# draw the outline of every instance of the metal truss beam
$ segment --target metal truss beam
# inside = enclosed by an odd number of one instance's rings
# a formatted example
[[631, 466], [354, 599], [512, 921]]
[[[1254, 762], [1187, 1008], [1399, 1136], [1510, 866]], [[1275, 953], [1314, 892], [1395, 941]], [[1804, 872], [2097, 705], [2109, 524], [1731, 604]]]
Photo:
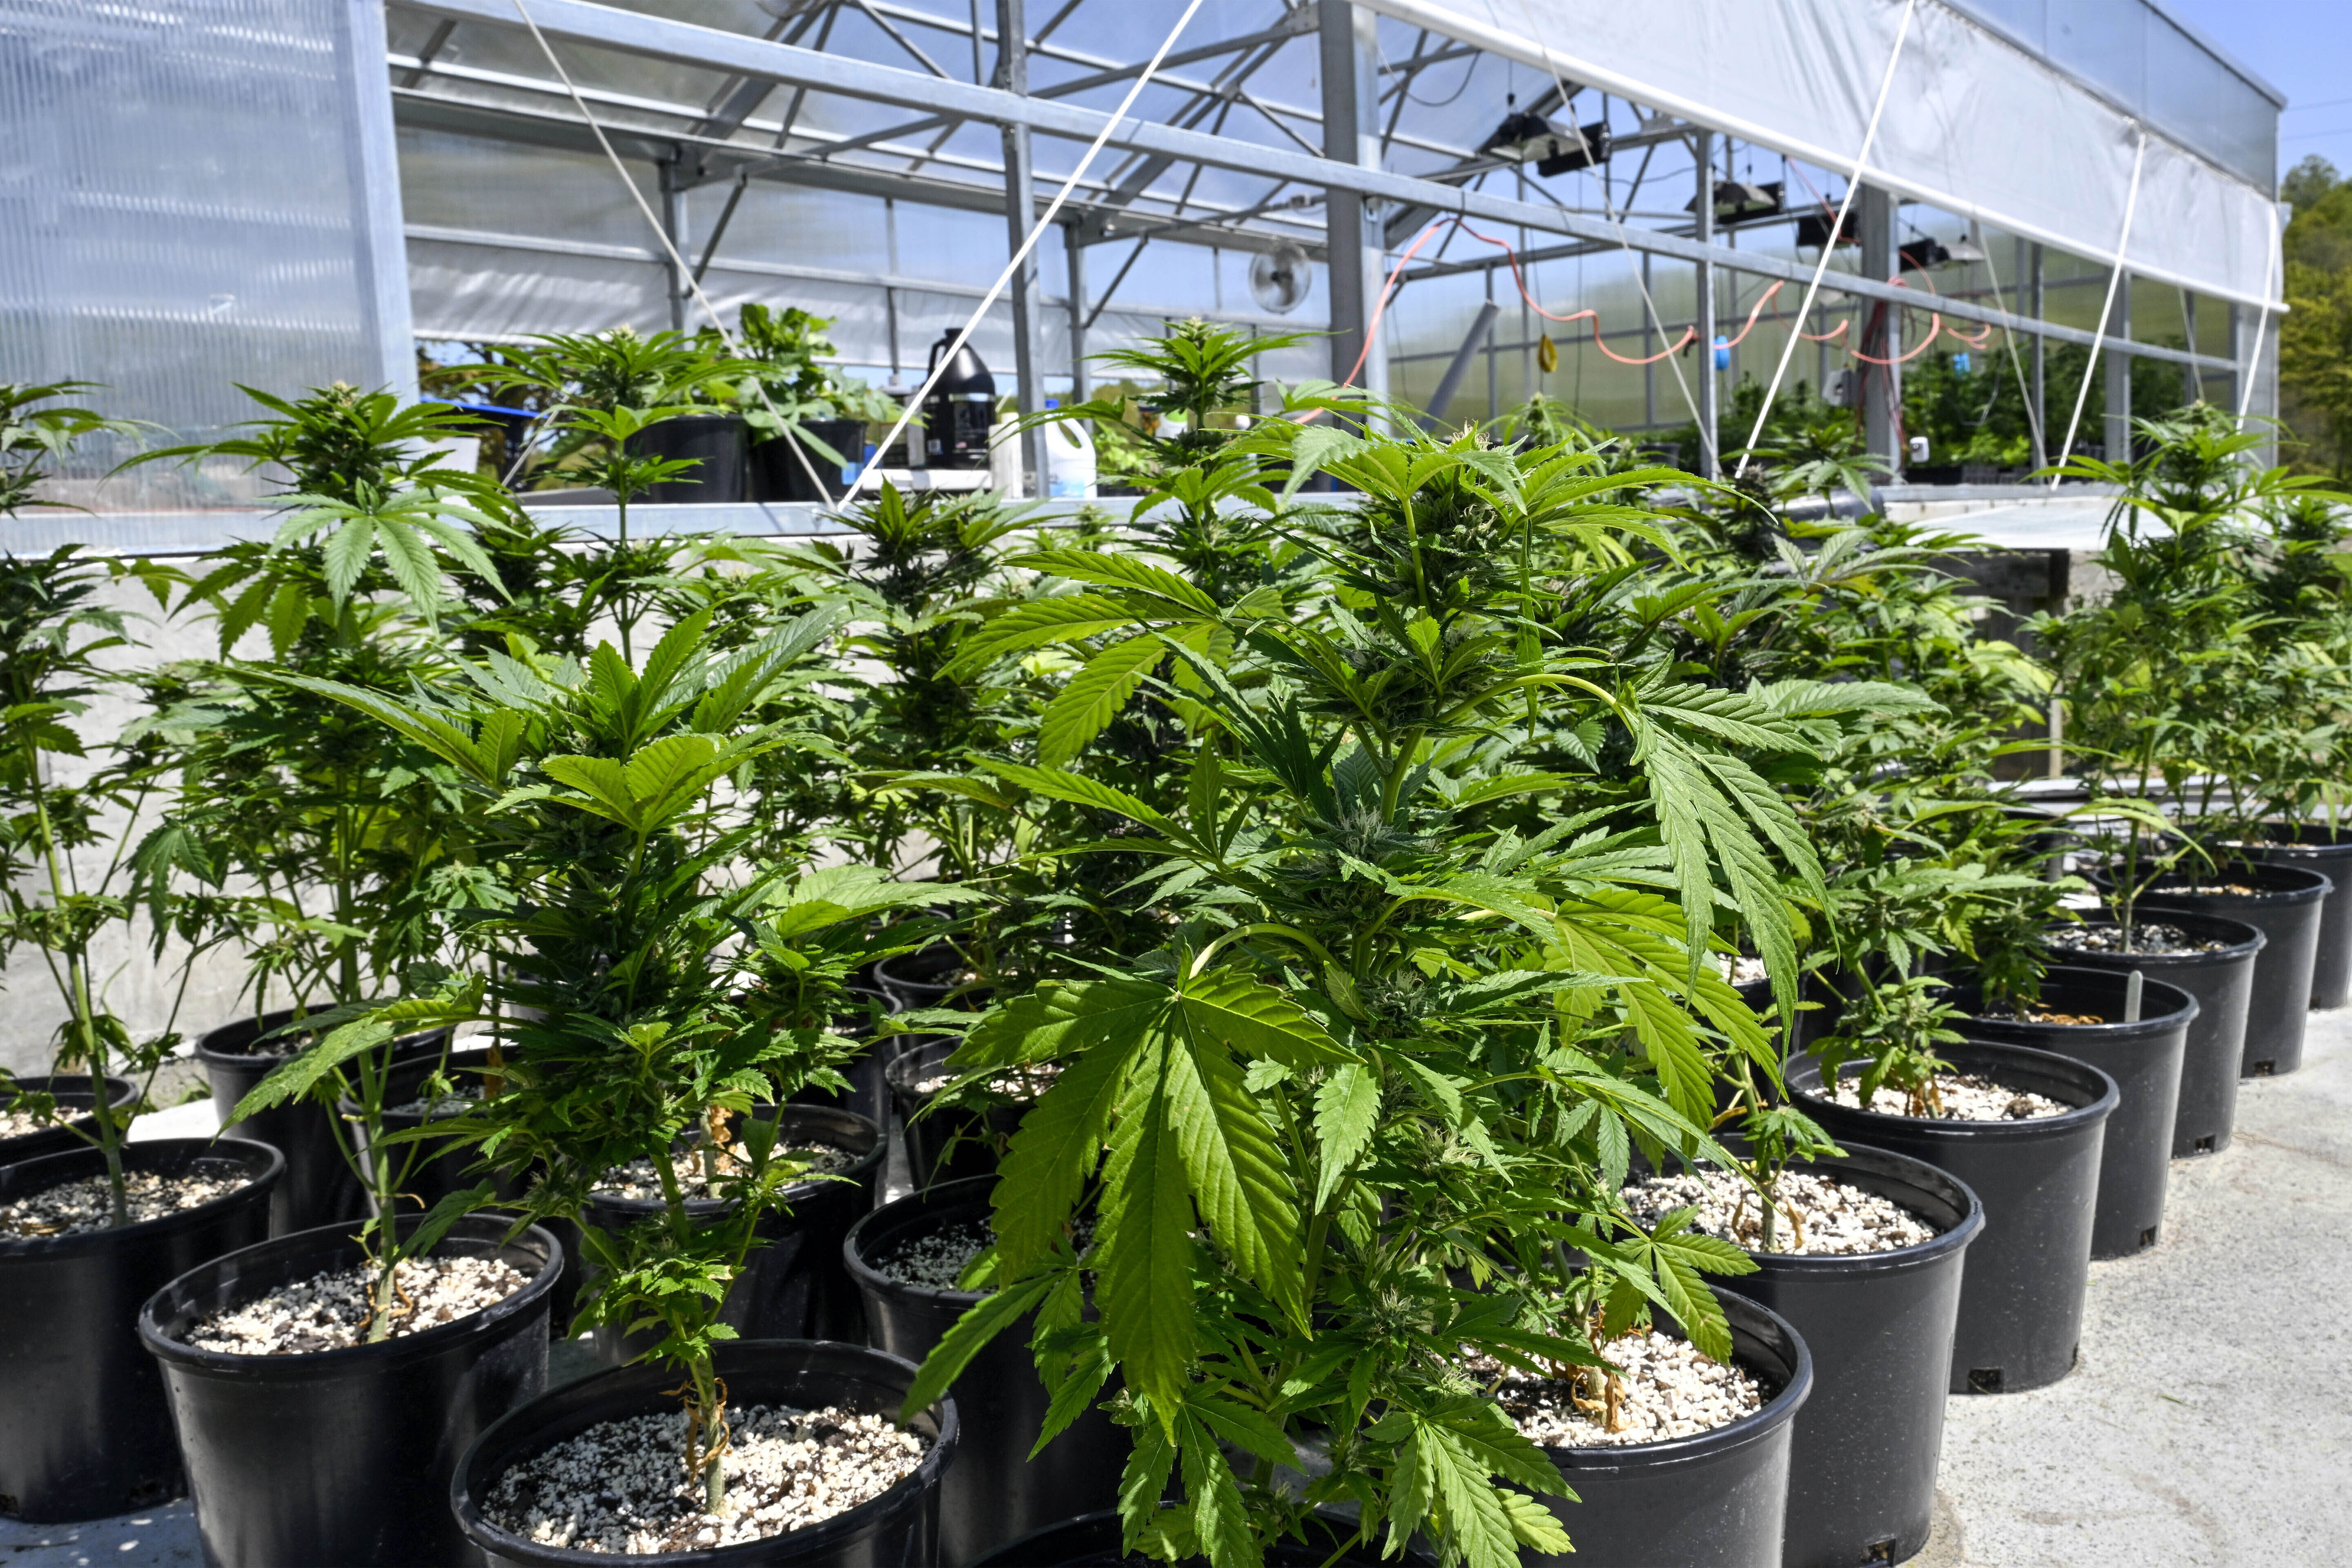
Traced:
[[[533, 15], [550, 37], [699, 68], [754, 75], [827, 92], [1005, 125], [1022, 124], [1041, 134], [1085, 142], [1104, 130], [1108, 115], [1074, 104], [1016, 94], [582, 0], [533, 0]], [[1139, 153], [1291, 181], [1531, 230], [1601, 241], [1689, 263], [1708, 261], [1735, 271], [1803, 284], [1812, 269], [1800, 263], [1627, 226], [1539, 204], [1130, 118], [1109, 128], [1108, 143]], [[1960, 300], [1937, 300], [1896, 284], [1843, 275], [1834, 286], [1849, 296], [1937, 310], [1956, 319], [2088, 344], [2094, 335]], [[404, 0], [409, 8], [491, 26], [520, 26], [509, 0]], [[2136, 344], [2129, 351], [2148, 358], [2186, 359], [2226, 374], [2236, 368], [2231, 361]]]

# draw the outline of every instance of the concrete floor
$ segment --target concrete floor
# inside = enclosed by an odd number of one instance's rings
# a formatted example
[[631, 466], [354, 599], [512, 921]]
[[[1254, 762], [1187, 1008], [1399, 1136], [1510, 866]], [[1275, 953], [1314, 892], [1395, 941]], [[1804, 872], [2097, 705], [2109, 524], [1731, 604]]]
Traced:
[[2346, 1501], [2352, 1486], [2352, 1009], [2312, 1015], [2304, 1068], [2287, 1078], [2242, 1084], [2234, 1147], [2217, 1155], [2173, 1163], [2163, 1241], [2151, 1254], [2093, 1265], [2080, 1367], [2063, 1382], [2023, 1395], [1954, 1397], [1948, 1408], [1938, 1530], [1917, 1568], [2323, 1568], [2352, 1562]]
[[[1949, 1404], [1936, 1534], [1915, 1568], [2323, 1568], [2352, 1563], [2345, 1494], [2352, 1491], [2352, 1009], [2313, 1016], [2304, 1069], [2287, 1078], [2243, 1084], [2235, 1146], [2218, 1155], [2174, 1164], [2163, 1243], [2135, 1259], [2093, 1265], [2080, 1368], [2063, 1383], [2022, 1395], [1956, 1397]], [[81, 1526], [39, 1528], [0, 1522], [0, 1568], [191, 1568], [201, 1563], [191, 1509], [185, 1503]]]

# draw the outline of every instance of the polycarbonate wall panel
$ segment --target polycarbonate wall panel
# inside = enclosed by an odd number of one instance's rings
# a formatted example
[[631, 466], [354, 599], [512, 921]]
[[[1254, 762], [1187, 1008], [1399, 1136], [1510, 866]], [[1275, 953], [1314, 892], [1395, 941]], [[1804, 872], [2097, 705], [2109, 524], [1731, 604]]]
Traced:
[[[7, 150], [0, 163], [0, 377], [20, 382], [75, 379], [103, 384], [89, 399], [106, 412], [158, 427], [154, 439], [202, 437], [255, 412], [235, 383], [286, 393], [340, 380], [373, 385], [413, 378], [381, 16], [376, 0], [184, 0], [151, 7], [83, 0], [0, 0], [0, 118]], [[234, 501], [250, 487], [194, 484], [158, 466], [95, 489], [89, 482], [118, 452], [95, 446], [78, 462], [71, 498], [106, 511]]]

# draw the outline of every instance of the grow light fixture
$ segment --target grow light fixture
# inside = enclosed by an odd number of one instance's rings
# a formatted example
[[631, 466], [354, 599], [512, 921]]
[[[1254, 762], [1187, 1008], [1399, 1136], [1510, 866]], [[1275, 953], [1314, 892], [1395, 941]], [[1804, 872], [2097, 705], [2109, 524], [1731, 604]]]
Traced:
[[1530, 110], [1509, 114], [1480, 148], [1480, 153], [1518, 163], [1536, 162], [1538, 174], [1550, 176], [1607, 163], [1612, 153], [1612, 132], [1605, 121], [1580, 127], [1562, 127]]
[[1933, 237], [1923, 237], [1904, 244], [1897, 248], [1902, 266], [1912, 269], [1925, 270], [1948, 264], [1955, 258], [1952, 251]]
[[[1728, 180], [1717, 182], [1713, 186], [1716, 225], [1722, 227], [1754, 223], [1783, 215], [1783, 183], [1758, 184]], [[1696, 212], [1696, 196], [1685, 205], [1685, 212]]]
[[[1799, 216], [1794, 242], [1799, 248], [1821, 248], [1829, 242], [1831, 218], [1827, 212], [1811, 211]], [[1851, 246], [1859, 243], [1854, 230], [1857, 215], [1848, 210], [1839, 226], [1836, 243], [1841, 246]]]

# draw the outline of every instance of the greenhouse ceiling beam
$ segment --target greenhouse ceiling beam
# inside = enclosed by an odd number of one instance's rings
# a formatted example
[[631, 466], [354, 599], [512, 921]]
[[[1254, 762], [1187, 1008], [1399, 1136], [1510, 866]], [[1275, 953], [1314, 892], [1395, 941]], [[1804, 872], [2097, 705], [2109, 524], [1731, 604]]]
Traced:
[[[856, 134], [813, 152], [755, 153], [767, 162], [829, 160], [838, 154], [962, 123], [969, 116], [938, 115]], [[1260, 47], [1270, 40], [1284, 41], [1297, 35], [1297, 29], [1286, 24], [1258, 33], [1171, 55], [1171, 63], [1191, 63]], [[1139, 63], [1032, 89], [1029, 96], [1046, 99], [1070, 96], [1135, 77], [1145, 68]], [[729, 178], [738, 172], [731, 169], [709, 179]], [[775, 82], [771, 79], [767, 89], [772, 92]]]
[[[533, 13], [542, 31], [563, 39], [695, 68], [763, 76], [819, 90], [906, 107], [934, 108], [971, 120], [1026, 125], [1037, 133], [1085, 142], [1104, 131], [1110, 116], [1075, 104], [1015, 94], [582, 0], [533, 0]], [[1543, 232], [1600, 241], [1695, 264], [1705, 260], [1745, 274], [1804, 284], [1813, 270], [1805, 265], [1563, 210], [1414, 177], [1129, 118], [1109, 127], [1108, 143], [1129, 151], [1300, 183]], [[1938, 300], [1896, 284], [1844, 275], [1834, 285], [1843, 294], [1937, 310], [1958, 319], [2087, 345], [2095, 335], [1958, 300]], [[407, 0], [411, 9], [509, 27], [517, 26], [509, 0]], [[2232, 373], [2235, 361], [2133, 344], [2128, 352]]]
[[[593, 132], [574, 116], [500, 104], [466, 102], [433, 93], [394, 89], [395, 121], [403, 126], [602, 156]], [[844, 163], [803, 162], [755, 171], [751, 177], [770, 184], [808, 187], [974, 213], [1002, 214], [1003, 201], [998, 186]], [[1286, 241], [1301, 246], [1315, 261], [1324, 259], [1319, 229], [1293, 237], [1254, 229], [1234, 228], [1194, 234], [1188, 226], [1194, 222], [1239, 222], [1261, 213], [1251, 209], [1202, 220], [1182, 220], [1188, 227], [1172, 229], [1166, 237], [1177, 242], [1253, 253], [1269, 251]], [[606, 132], [622, 156], [659, 164], [678, 154], [679, 138], [663, 131], [606, 122]], [[1079, 222], [1115, 216], [1128, 240], [1177, 221], [1151, 214], [1141, 214], [1075, 197], [1064, 206], [1065, 218], [1075, 212]]]

